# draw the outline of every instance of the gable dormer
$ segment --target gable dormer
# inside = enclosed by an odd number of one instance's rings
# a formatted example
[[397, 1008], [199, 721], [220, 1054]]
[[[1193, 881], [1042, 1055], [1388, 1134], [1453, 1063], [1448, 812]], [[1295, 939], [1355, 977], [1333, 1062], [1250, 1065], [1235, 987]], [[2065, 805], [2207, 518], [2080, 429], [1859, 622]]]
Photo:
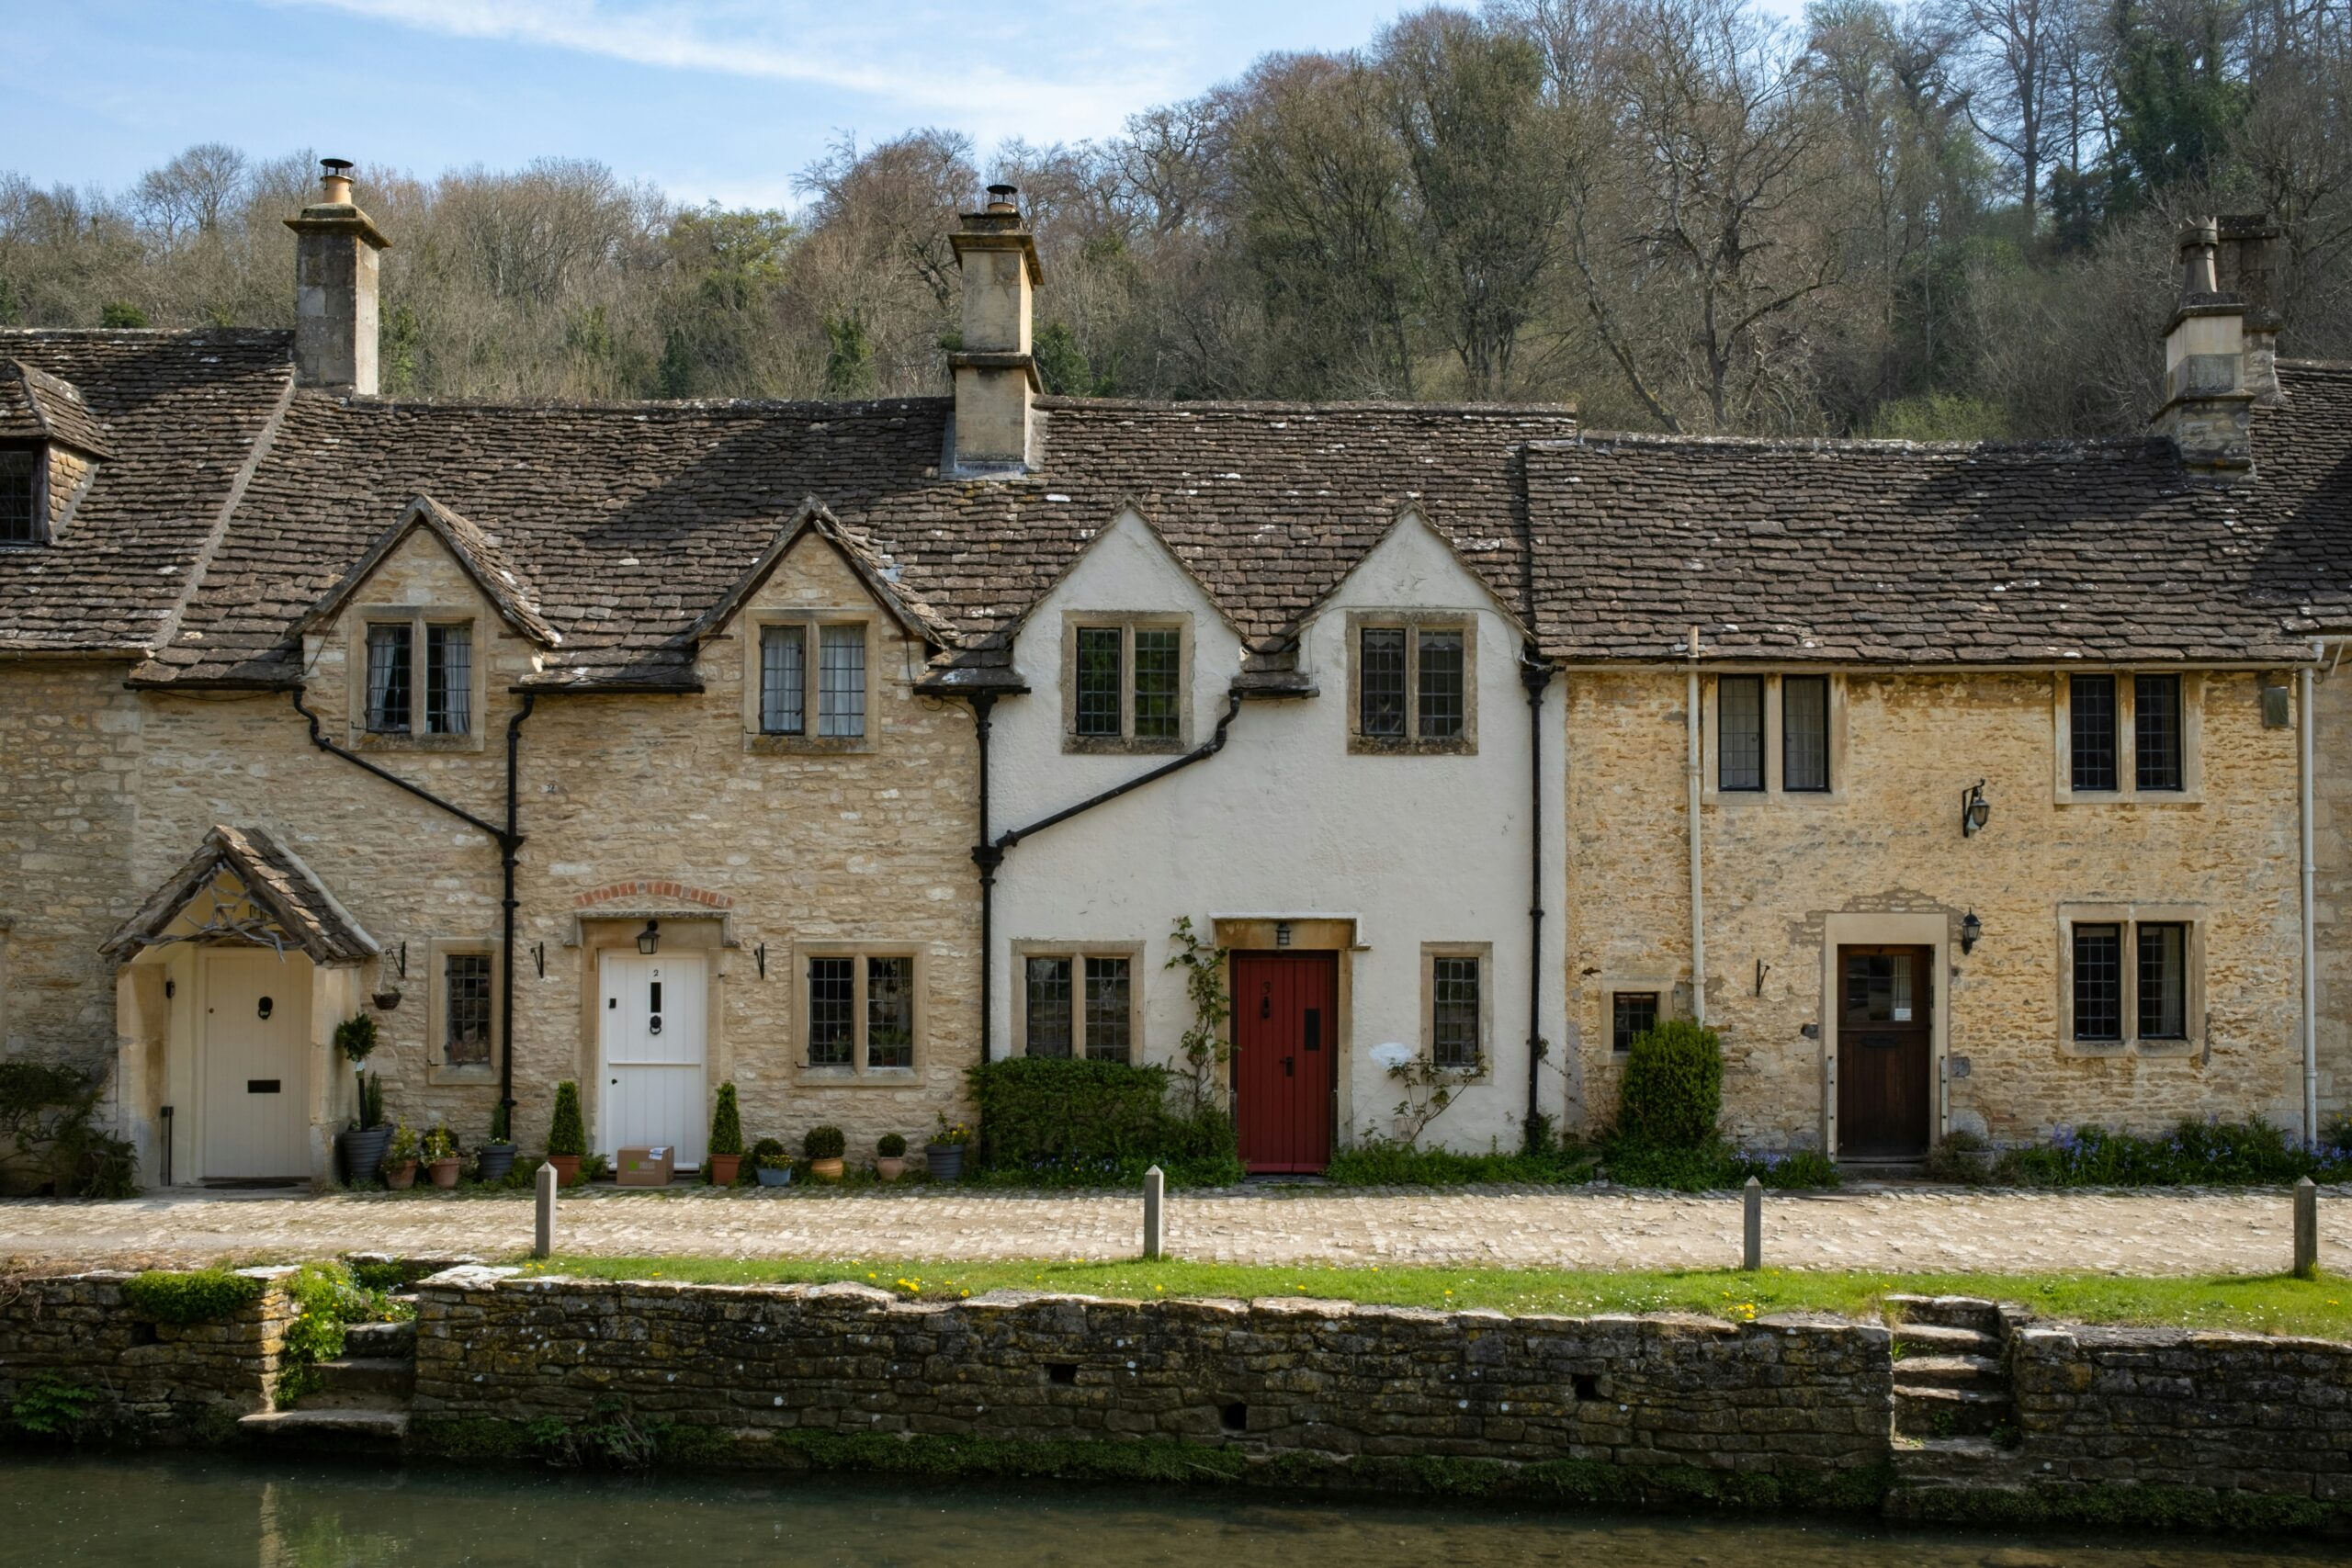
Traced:
[[73, 384], [15, 359], [0, 360], [0, 547], [42, 546], [61, 536], [98, 462], [112, 455], [102, 427]]

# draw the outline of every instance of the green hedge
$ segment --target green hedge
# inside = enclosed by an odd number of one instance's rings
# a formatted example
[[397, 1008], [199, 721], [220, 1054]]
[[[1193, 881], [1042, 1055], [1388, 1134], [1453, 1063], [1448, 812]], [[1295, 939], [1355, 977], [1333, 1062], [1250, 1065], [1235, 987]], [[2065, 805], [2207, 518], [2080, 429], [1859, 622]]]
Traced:
[[150, 1270], [123, 1280], [120, 1288], [126, 1303], [140, 1316], [160, 1324], [183, 1326], [220, 1322], [255, 1302], [264, 1292], [263, 1280], [219, 1267], [183, 1271]]
[[1193, 1119], [1170, 1111], [1170, 1072], [1166, 1068], [1102, 1061], [1021, 1057], [975, 1066], [967, 1071], [978, 1111], [979, 1134], [976, 1176], [1002, 1184], [1121, 1185], [1139, 1179], [1144, 1169], [1156, 1162], [1173, 1184], [1204, 1185], [1240, 1179], [1231, 1120], [1216, 1110]]

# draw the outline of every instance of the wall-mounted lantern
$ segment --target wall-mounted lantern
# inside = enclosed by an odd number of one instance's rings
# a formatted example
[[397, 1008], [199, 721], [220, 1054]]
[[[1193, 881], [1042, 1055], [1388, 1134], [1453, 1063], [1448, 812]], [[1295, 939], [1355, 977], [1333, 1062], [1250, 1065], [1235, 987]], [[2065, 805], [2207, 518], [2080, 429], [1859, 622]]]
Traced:
[[659, 942], [658, 920], [649, 919], [643, 931], [638, 935], [636, 944], [639, 954], [650, 956], [657, 953]]
[[1961, 820], [1963, 837], [1972, 837], [1984, 828], [1989, 820], [1990, 807], [1984, 795], [1984, 780], [1981, 779], [1964, 791]]
[[1960, 932], [1961, 944], [1963, 954], [1970, 953], [1982, 936], [1982, 923], [1972, 908], [1965, 915], [1961, 924]]
[[1278, 921], [1275, 926], [1275, 944], [1277, 948], [1287, 948], [1292, 945], [1293, 936], [1293, 929], [1291, 923], [1286, 921]]

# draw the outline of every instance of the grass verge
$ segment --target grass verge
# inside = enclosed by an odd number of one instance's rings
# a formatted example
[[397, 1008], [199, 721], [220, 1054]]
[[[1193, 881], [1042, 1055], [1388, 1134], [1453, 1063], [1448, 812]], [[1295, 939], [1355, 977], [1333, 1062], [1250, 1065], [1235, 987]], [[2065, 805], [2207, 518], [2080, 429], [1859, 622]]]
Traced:
[[2077, 1323], [2222, 1329], [2352, 1340], [2352, 1280], [2328, 1275], [2312, 1281], [2286, 1276], [2151, 1278], [2097, 1275], [1898, 1274], [1849, 1271], [1600, 1271], [1231, 1266], [1171, 1260], [1097, 1262], [1011, 1261], [949, 1263], [881, 1259], [805, 1260], [663, 1257], [565, 1257], [526, 1267], [534, 1272], [689, 1283], [860, 1282], [923, 1300], [953, 1300], [1005, 1288], [1146, 1299], [1290, 1296], [1443, 1309], [1488, 1309], [1517, 1314], [1690, 1312], [1744, 1321], [1778, 1311], [1814, 1310], [1868, 1319], [1880, 1314], [1885, 1296], [1895, 1293], [1962, 1294], [2020, 1302], [2051, 1319]]

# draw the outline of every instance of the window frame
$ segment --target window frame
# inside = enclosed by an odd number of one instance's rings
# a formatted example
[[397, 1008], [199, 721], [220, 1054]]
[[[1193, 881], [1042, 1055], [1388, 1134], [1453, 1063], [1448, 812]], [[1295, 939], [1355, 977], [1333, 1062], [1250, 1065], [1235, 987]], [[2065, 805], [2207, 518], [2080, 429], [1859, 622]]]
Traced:
[[[490, 721], [488, 702], [490, 649], [483, 634], [492, 622], [474, 605], [430, 604], [365, 604], [350, 612], [345, 647], [350, 724], [356, 749], [385, 750], [466, 751], [484, 750]], [[432, 733], [422, 729], [431, 705], [428, 661], [431, 627], [465, 626], [470, 656], [466, 690], [469, 728], [464, 733]], [[406, 626], [409, 635], [409, 728], [405, 732], [370, 728], [368, 708], [370, 629], [379, 626]]]
[[[1175, 611], [1072, 610], [1063, 614], [1061, 659], [1062, 750], [1071, 754], [1155, 755], [1179, 753], [1190, 748], [1192, 731], [1193, 631], [1191, 615]], [[1136, 732], [1137, 671], [1136, 635], [1138, 630], [1173, 630], [1177, 635], [1176, 728], [1170, 737], [1138, 737]], [[1120, 634], [1118, 733], [1085, 736], [1079, 733], [1079, 648], [1081, 632], [1114, 630]]]
[[[1351, 610], [1346, 617], [1347, 719], [1349, 752], [1361, 755], [1476, 755], [1482, 615], [1467, 609]], [[1369, 630], [1401, 630], [1405, 635], [1406, 674], [1404, 698], [1406, 730], [1401, 737], [1365, 734], [1363, 722], [1363, 634]], [[1430, 737], [1421, 735], [1422, 684], [1420, 672], [1422, 635], [1454, 631], [1462, 639], [1462, 718], [1458, 734]]]
[[[1442, 1070], [1464, 1073], [1471, 1080], [1484, 1080], [1491, 1072], [1495, 1055], [1494, 1013], [1495, 971], [1492, 942], [1424, 942], [1419, 949], [1420, 1028], [1420, 1055], [1424, 1062]], [[1447, 958], [1469, 958], [1478, 962], [1477, 1053], [1476, 1065], [1468, 1068], [1437, 1062], [1436, 1049], [1437, 960]]]
[[[2086, 1055], [2182, 1055], [2201, 1052], [2205, 1044], [2205, 911], [2201, 906], [2172, 904], [2063, 904], [2058, 908], [2056, 1009], [2060, 1045], [2066, 1054]], [[2075, 931], [2082, 926], [2110, 926], [2118, 928], [2120, 960], [2118, 1038], [2084, 1038], [2076, 1033], [2075, 1006]], [[2139, 942], [2143, 927], [2182, 926], [2182, 1017], [2185, 1032], [2178, 1035], [2148, 1034], [2140, 1028]]]
[[1614, 1057], [1629, 1055], [1632, 1036], [1621, 1046], [1617, 1042], [1617, 1003], [1623, 998], [1645, 997], [1651, 1000], [1651, 1029], [1669, 1017], [1670, 992], [1632, 985], [1610, 987], [1604, 996], [1603, 1008], [1604, 1026], [1609, 1036], [1611, 1055]]
[[1089, 1060], [1084, 986], [1084, 961], [1090, 958], [1123, 958], [1129, 964], [1128, 1009], [1129, 1064], [1140, 1066], [1147, 1062], [1145, 1023], [1146, 976], [1143, 942], [1136, 941], [1057, 941], [1023, 940], [1011, 942], [1012, 981], [1010, 985], [1011, 1036], [1019, 1055], [1028, 1055], [1028, 964], [1031, 959], [1068, 959], [1072, 967], [1070, 1060]]
[[[1844, 800], [1847, 790], [1849, 682], [1843, 671], [1805, 668], [1731, 668], [1702, 673], [1700, 696], [1702, 750], [1702, 800], [1704, 805], [1745, 805], [1771, 800], [1837, 803]], [[1762, 680], [1762, 788], [1722, 788], [1720, 684], [1724, 677]], [[1828, 781], [1826, 788], [1791, 788], [1786, 783], [1785, 682], [1792, 678], [1826, 681], [1826, 762]]]
[[[743, 620], [742, 715], [745, 750], [761, 753], [857, 753], [874, 750], [880, 727], [881, 640], [876, 634], [879, 618], [875, 605], [756, 609], [746, 613]], [[863, 732], [854, 736], [828, 736], [819, 733], [823, 721], [821, 685], [824, 627], [855, 626], [862, 629], [865, 650]], [[797, 733], [765, 730], [765, 674], [763, 652], [768, 627], [793, 626], [802, 628], [802, 730]]]
[[0, 537], [0, 549], [39, 549], [53, 542], [50, 479], [51, 457], [46, 444], [9, 444], [0, 446], [0, 458], [22, 453], [28, 457], [30, 481], [28, 502], [29, 536], [19, 539]]
[[[472, 1085], [498, 1083], [501, 1054], [504, 1047], [505, 996], [500, 941], [494, 937], [433, 938], [426, 941], [424, 1002], [426, 1076], [428, 1085]], [[449, 1000], [448, 959], [458, 956], [483, 956], [489, 960], [490, 1048], [484, 1061], [454, 1065], [447, 1059], [447, 1026]]]
[[[2176, 667], [2124, 666], [2055, 671], [2052, 683], [2054, 801], [2060, 806], [2123, 803], [2157, 806], [2202, 804], [2202, 716], [2207, 683], [2204, 671]], [[2114, 681], [2116, 710], [2116, 787], [2112, 789], [2078, 789], [2074, 785], [2073, 682], [2078, 676], [2107, 676]], [[2139, 783], [2138, 684], [2142, 676], [2166, 676], [2177, 679], [2177, 735], [2180, 788], [2143, 787]]]
[[1596, 988], [1599, 998], [1599, 1040], [1602, 1042], [1600, 1053], [1602, 1059], [1622, 1066], [1628, 1053], [1614, 1050], [1613, 1029], [1616, 997], [1621, 994], [1649, 995], [1657, 997], [1657, 1020], [1662, 1022], [1689, 1013], [1690, 983], [1688, 978], [1637, 973], [1600, 976]]
[[[920, 1087], [929, 1064], [929, 950], [922, 943], [888, 941], [815, 940], [795, 942], [792, 953], [791, 1058], [799, 1083], [887, 1088]], [[852, 1055], [847, 1065], [812, 1066], [808, 1058], [811, 1033], [808, 1010], [813, 998], [808, 971], [811, 959], [842, 958], [852, 960]], [[870, 960], [908, 958], [912, 963], [910, 986], [912, 1018], [910, 1065], [903, 1066], [879, 1066], [870, 1064]]]

